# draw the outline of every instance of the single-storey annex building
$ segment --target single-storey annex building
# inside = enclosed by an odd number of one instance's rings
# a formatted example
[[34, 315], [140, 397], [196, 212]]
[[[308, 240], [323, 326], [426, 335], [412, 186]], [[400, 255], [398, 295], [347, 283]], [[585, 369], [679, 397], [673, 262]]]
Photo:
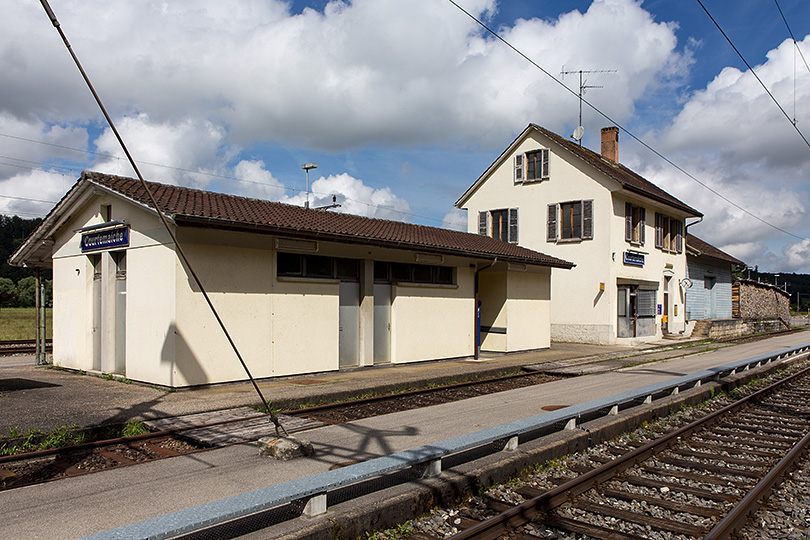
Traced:
[[[571, 269], [572, 263], [496, 239], [462, 232], [383, 220], [150, 182], [149, 187], [255, 378], [332, 371], [345, 367], [470, 357], [478, 353], [478, 296], [487, 297], [485, 316], [500, 332], [489, 349], [502, 352], [545, 348], [550, 346], [550, 293], [552, 268]], [[54, 364], [72, 369], [115, 374], [171, 388], [241, 380], [247, 377], [196, 285], [189, 276], [140, 181], [86, 171], [11, 258], [12, 264], [54, 269]]]

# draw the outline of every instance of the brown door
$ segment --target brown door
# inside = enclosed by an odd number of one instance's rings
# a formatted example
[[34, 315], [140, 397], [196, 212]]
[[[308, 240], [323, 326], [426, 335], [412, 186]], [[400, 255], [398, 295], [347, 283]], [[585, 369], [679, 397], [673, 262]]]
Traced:
[[663, 301], [662, 324], [662, 332], [665, 334], [669, 333], [668, 328], [668, 315], [669, 311], [668, 307], [669, 299], [669, 294], [664, 292], [663, 297]]

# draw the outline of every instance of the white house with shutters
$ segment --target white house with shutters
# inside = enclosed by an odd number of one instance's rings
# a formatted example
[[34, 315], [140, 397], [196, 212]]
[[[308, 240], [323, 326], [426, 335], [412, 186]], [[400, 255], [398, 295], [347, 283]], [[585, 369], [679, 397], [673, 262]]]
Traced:
[[[602, 129], [601, 155], [531, 123], [456, 202], [456, 206], [468, 211], [468, 231], [497, 238], [573, 262], [576, 268], [555, 275], [552, 285], [551, 340], [605, 344], [625, 344], [656, 339], [666, 334], [683, 332], [685, 324], [684, 293], [686, 258], [684, 247], [685, 220], [703, 215], [618, 162], [618, 127]], [[486, 350], [490, 327], [482, 314], [482, 349]]]

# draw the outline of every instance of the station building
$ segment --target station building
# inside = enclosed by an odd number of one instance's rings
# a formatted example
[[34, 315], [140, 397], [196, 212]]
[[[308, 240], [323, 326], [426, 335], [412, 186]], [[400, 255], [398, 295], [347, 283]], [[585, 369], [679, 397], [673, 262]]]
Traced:
[[[382, 220], [149, 182], [153, 194], [255, 379], [329, 371], [352, 367], [471, 357], [478, 355], [478, 327], [483, 319], [495, 339], [488, 340], [488, 350], [507, 352], [550, 347], [551, 269], [571, 269], [573, 263], [493, 238], [457, 231]], [[52, 268], [54, 282], [53, 363], [66, 368], [112, 374], [171, 388], [244, 380], [246, 375], [149, 200], [139, 180], [86, 171], [11, 258], [11, 264]]]
[[468, 211], [468, 231], [514, 243], [577, 263], [575, 269], [556, 275], [552, 285], [552, 341], [606, 344], [630, 344], [658, 339], [667, 334], [681, 334], [685, 329], [685, 297], [686, 259], [684, 239], [687, 218], [700, 218], [702, 214], [620, 163], [618, 156], [618, 127], [609, 127], [602, 130], [600, 154], [535, 124], [530, 124], [503, 152], [455, 203], [457, 207]]

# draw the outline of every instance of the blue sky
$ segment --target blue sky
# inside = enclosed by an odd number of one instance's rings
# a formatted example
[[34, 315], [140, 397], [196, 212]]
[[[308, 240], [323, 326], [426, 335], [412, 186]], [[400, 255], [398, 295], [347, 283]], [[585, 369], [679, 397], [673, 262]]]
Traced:
[[[577, 99], [480, 28], [447, 0], [362, 0], [350, 2], [213, 1], [161, 3], [50, 0], [51, 6], [145, 175], [153, 180], [302, 204], [305, 179], [301, 163], [318, 162], [310, 177], [315, 205], [337, 196], [343, 211], [437, 226], [463, 227], [463, 214], [451, 205], [530, 121], [567, 136], [577, 124]], [[504, 1], [457, 0], [556, 78], [562, 71], [616, 69], [616, 73], [588, 74], [586, 98], [608, 116], [744, 210], [735, 207], [660, 160], [623, 133], [619, 160], [707, 215], [691, 232], [763, 270], [810, 272], [810, 184], [810, 151], [695, 0]], [[0, 67], [5, 75], [0, 82], [0, 212], [43, 216], [86, 169], [132, 176], [60, 39], [37, 2], [0, 1]], [[806, 136], [810, 136], [810, 72], [798, 56], [774, 0], [703, 0], [704, 4]], [[806, 58], [810, 59], [810, 2], [795, 0], [778, 1]], [[584, 108], [585, 146], [597, 149], [599, 129], [609, 122]], [[576, 90], [575, 75], [562, 80]]]

